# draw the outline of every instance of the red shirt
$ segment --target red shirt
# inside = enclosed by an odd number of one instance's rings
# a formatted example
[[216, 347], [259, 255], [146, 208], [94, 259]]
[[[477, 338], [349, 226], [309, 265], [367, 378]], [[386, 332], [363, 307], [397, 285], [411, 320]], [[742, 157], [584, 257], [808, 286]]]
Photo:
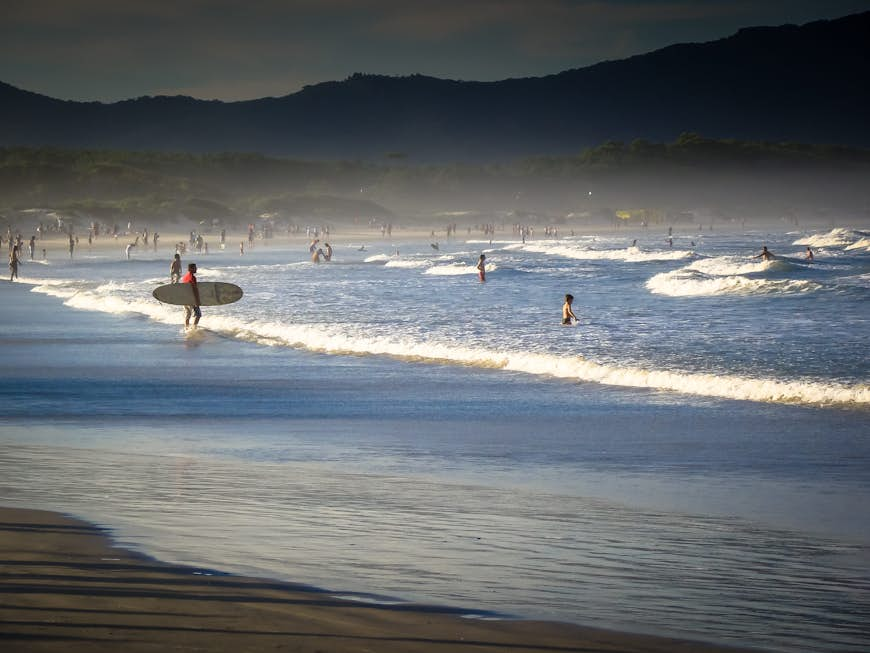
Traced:
[[196, 283], [196, 278], [194, 274], [192, 272], [188, 271], [181, 279], [181, 283]]

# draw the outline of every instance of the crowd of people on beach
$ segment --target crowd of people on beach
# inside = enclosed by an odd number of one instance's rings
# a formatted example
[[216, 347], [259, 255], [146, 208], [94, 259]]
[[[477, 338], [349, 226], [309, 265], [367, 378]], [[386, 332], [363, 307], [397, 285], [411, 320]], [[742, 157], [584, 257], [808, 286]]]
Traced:
[[[197, 263], [188, 263], [187, 272], [183, 274], [181, 257], [189, 248], [199, 254], [208, 254], [208, 244], [202, 234], [192, 229], [187, 242], [180, 241], [176, 244], [174, 257], [170, 265], [170, 284], [185, 283], [191, 284], [196, 302], [185, 307], [185, 327], [189, 328], [192, 317], [194, 328], [198, 325], [202, 316], [196, 275]], [[312, 263], [330, 262], [333, 258], [333, 247], [327, 242], [321, 243], [320, 236], [329, 236], [329, 227], [306, 227], [306, 235], [312, 238], [308, 247]], [[9, 245], [10, 281], [17, 280], [25, 244], [21, 234], [14, 235], [8, 226], [5, 236], [0, 233], [0, 246], [5, 242]], [[146, 248], [150, 243], [156, 252], [160, 235], [157, 231], [150, 233], [147, 227], [140, 232], [134, 230], [130, 220], [125, 233], [136, 236], [125, 248], [126, 259], [130, 259], [133, 248], [138, 247], [140, 238]], [[90, 224], [88, 240], [89, 245], [102, 234], [117, 239], [120, 233], [117, 223], [110, 227], [94, 221]], [[576, 324], [579, 320], [573, 310], [574, 295], [566, 294], [562, 310], [562, 325]], [[42, 223], [36, 227], [36, 233], [28, 240], [29, 259], [34, 261], [37, 239], [50, 231]], [[73, 258], [80, 241], [70, 227], [67, 232], [69, 257]], [[476, 266], [479, 282], [486, 283], [486, 254], [480, 254]], [[512, 226], [514, 235], [522, 237], [523, 243], [533, 232], [532, 228], [519, 223]], [[255, 227], [252, 222], [248, 227], [247, 241], [240, 241], [240, 255], [245, 254], [245, 245], [253, 246]], [[752, 258], [770, 261], [777, 258], [765, 245], [760, 253]], [[486, 235], [492, 236], [495, 232], [495, 226], [486, 224], [477, 226]], [[220, 248], [226, 249], [226, 229], [220, 229]], [[446, 234], [448, 238], [456, 235], [456, 224], [446, 226]], [[812, 249], [807, 245], [804, 259], [811, 262], [815, 259]], [[382, 232], [385, 236], [391, 233], [393, 225], [384, 222]], [[556, 228], [547, 227], [545, 235], [555, 238], [558, 234]], [[432, 249], [439, 250], [438, 242], [433, 242]], [[636, 239], [631, 245], [636, 247]], [[365, 251], [364, 245], [359, 251]]]

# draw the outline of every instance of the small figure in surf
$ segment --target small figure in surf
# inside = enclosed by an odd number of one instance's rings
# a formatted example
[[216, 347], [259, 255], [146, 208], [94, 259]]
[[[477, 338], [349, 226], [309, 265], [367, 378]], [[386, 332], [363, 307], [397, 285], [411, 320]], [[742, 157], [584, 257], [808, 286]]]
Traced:
[[323, 254], [324, 260], [328, 262], [332, 260], [331, 259], [333, 254], [333, 249], [329, 243], [325, 243], [325, 251]]
[[772, 260], [776, 258], [768, 249], [767, 246], [763, 246], [762, 252], [758, 255], [757, 255], [752, 258], [760, 258], [765, 261]]
[[485, 261], [486, 257], [485, 254], [481, 254], [478, 262], [476, 267], [477, 267], [480, 282], [485, 282]]
[[18, 245], [13, 245], [9, 255], [10, 282], [18, 278], [18, 269], [20, 262], [20, 250]]
[[189, 328], [191, 315], [195, 316], [193, 325], [195, 328], [198, 324], [202, 315], [200, 307], [200, 300], [196, 276], [197, 266], [194, 262], [188, 265], [188, 271], [181, 279], [181, 283], [187, 283], [191, 284], [195, 301], [194, 305], [185, 305], [185, 329]]
[[432, 242], [434, 243], [430, 243], [431, 248], [436, 251], [439, 251], [439, 244], [436, 242]]
[[572, 294], [565, 294], [565, 301], [562, 308], [562, 325], [570, 325], [574, 322], [578, 322], [579, 320], [573, 311], [572, 306], [574, 298]]
[[182, 263], [180, 255], [178, 252], [176, 252], [170, 267], [170, 283], [175, 284], [179, 283], [180, 279], [182, 275]]
[[810, 261], [814, 261], [814, 256], [813, 252], [809, 246], [806, 247], [806, 252], [805, 256], [806, 260]]
[[312, 254], [311, 259], [313, 263], [318, 264], [321, 262], [321, 257], [325, 254], [321, 248], [317, 248]]

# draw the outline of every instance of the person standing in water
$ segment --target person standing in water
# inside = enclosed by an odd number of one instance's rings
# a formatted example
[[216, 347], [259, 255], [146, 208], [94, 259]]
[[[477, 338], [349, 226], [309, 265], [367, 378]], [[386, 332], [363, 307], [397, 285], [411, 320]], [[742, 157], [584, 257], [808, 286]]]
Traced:
[[180, 255], [178, 252], [176, 252], [170, 267], [170, 283], [175, 284], [179, 283], [180, 279], [182, 275], [182, 263]]
[[767, 246], [763, 246], [762, 252], [758, 255], [752, 258], [760, 258], [765, 261], [771, 260], [777, 258], [768, 250]]
[[201, 317], [200, 300], [196, 276], [197, 266], [194, 262], [188, 265], [188, 271], [181, 279], [181, 283], [187, 283], [191, 284], [192, 289], [195, 301], [195, 305], [185, 305], [185, 328], [189, 328], [191, 315], [195, 316], [193, 326], [197, 326]]
[[562, 325], [572, 325], [572, 320], [577, 323], [579, 320], [573, 311], [572, 306], [574, 298], [572, 294], [565, 294], [565, 301], [562, 308]]
[[480, 282], [485, 282], [485, 261], [486, 257], [485, 254], [481, 254], [478, 261], [477, 268]]
[[809, 246], [806, 247], [806, 252], [805, 256], [806, 260], [810, 261], [814, 261], [814, 256], [813, 252]]
[[18, 269], [20, 262], [20, 250], [18, 245], [13, 245], [9, 255], [10, 282], [18, 278]]

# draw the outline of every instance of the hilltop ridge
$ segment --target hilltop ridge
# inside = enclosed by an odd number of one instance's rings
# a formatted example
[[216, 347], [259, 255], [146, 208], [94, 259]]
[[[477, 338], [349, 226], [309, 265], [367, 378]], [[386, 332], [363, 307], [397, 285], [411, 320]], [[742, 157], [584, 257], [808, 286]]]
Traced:
[[870, 100], [870, 11], [837, 19], [796, 25], [745, 28], [728, 37], [711, 42], [672, 45], [650, 53], [544, 76], [487, 82], [449, 80], [417, 75], [402, 77], [361, 74], [308, 86], [290, 95], [238, 102], [205, 101], [182, 96], [145, 97], [112, 103], [62, 101], [0, 83], [0, 145], [208, 152], [243, 151], [295, 158], [381, 160], [388, 154], [415, 162], [485, 162], [548, 154], [570, 154], [609, 140], [671, 140], [690, 130], [710, 137], [870, 146], [870, 122], [865, 119]]

